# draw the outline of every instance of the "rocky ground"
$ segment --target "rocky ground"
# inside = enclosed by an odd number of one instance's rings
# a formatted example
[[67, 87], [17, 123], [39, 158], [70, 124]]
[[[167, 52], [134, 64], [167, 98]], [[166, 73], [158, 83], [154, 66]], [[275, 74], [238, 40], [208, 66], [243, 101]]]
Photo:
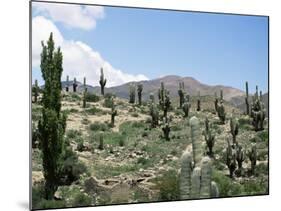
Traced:
[[[202, 97], [201, 104], [202, 111], [196, 112], [195, 99], [192, 104], [190, 116], [183, 119], [183, 112], [177, 108], [176, 101], [173, 105], [174, 109], [167, 114], [172, 117], [171, 125], [170, 142], [164, 139], [161, 127], [151, 129], [149, 121], [149, 108], [145, 105], [141, 106], [129, 104], [126, 100], [118, 98], [114, 100], [118, 114], [115, 119], [115, 127], [110, 127], [111, 109], [105, 106], [105, 101], [102, 96], [98, 102], [87, 102], [87, 108], [82, 108], [81, 94], [64, 93], [62, 109], [68, 113], [66, 133], [66, 139], [70, 142], [71, 146], [78, 156], [79, 161], [85, 165], [87, 170], [73, 184], [66, 186], [60, 186], [56, 194], [58, 201], [63, 202], [61, 206], [82, 206], [140, 202], [174, 200], [179, 200], [178, 175], [180, 168], [180, 158], [184, 150], [191, 147], [189, 117], [198, 116], [203, 135], [205, 117], [208, 117], [215, 131], [216, 137], [214, 148], [214, 157], [212, 157], [213, 169], [213, 180], [217, 182], [221, 197], [264, 194], [268, 193], [268, 130], [267, 123], [264, 131], [256, 132], [252, 129], [250, 118], [243, 114], [243, 112], [227, 103], [226, 104], [227, 119], [224, 125], [220, 124], [214, 109], [213, 97]], [[249, 174], [250, 162], [248, 157], [243, 164], [244, 173], [239, 177], [229, 178], [229, 172], [224, 160], [227, 143], [227, 139], [231, 139], [229, 119], [232, 115], [238, 118], [240, 126], [237, 140], [245, 150], [249, 150], [252, 143], [256, 143], [258, 153], [257, 170], [254, 176]], [[40, 149], [34, 148], [32, 154], [32, 180], [34, 192], [44, 182]], [[32, 104], [32, 121], [36, 124], [41, 113], [41, 104]], [[102, 150], [100, 146], [100, 136], [104, 137]], [[205, 141], [202, 135], [202, 144], [206, 150]], [[60, 206], [55, 203], [55, 207]]]

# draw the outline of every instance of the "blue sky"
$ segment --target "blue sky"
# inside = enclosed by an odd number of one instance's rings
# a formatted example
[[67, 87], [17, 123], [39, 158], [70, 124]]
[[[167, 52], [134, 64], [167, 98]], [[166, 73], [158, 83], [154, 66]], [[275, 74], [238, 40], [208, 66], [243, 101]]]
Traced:
[[[141, 73], [144, 77], [152, 79], [167, 75], [191, 76], [203, 83], [211, 85], [226, 85], [242, 89], [247, 79], [252, 92], [256, 84], [266, 93], [268, 84], [268, 21], [267, 17], [213, 14], [207, 13], [181, 12], [169, 11], [104, 7], [103, 12], [103, 17], [95, 19], [95, 27], [87, 29], [67, 24], [50, 13], [34, 10], [33, 19], [40, 15], [52, 22], [62, 35], [64, 40], [81, 41], [102, 57], [102, 61], [110, 64], [112, 68], [125, 74], [131, 74], [126, 79], [118, 80], [115, 85], [130, 79], [144, 79], [136, 76]], [[40, 78], [39, 67], [33, 66], [34, 77]], [[93, 84], [98, 79], [93, 75]], [[108, 74], [112, 75], [109, 67]]]

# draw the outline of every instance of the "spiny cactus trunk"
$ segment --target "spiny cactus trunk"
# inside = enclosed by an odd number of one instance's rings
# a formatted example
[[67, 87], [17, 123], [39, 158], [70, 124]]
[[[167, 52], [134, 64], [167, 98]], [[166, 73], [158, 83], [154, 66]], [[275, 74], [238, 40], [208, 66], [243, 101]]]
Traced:
[[248, 83], [246, 80], [246, 95], [245, 99], [246, 109], [246, 114], [249, 115], [250, 115], [250, 105], [249, 101], [248, 88]]
[[194, 166], [197, 166], [201, 160], [202, 158], [203, 153], [202, 146], [202, 141], [200, 128], [199, 123], [199, 121], [197, 117], [193, 116], [190, 120], [191, 132], [191, 136], [193, 152], [193, 156]]
[[189, 199], [190, 197], [191, 187], [191, 183], [192, 165], [192, 157], [190, 152], [186, 151], [185, 151], [182, 156], [181, 158], [181, 162], [180, 181], [180, 196], [182, 200]]
[[208, 157], [204, 157], [201, 162], [201, 184], [200, 197], [203, 198], [209, 198], [211, 195], [211, 179], [212, 173], [211, 162], [209, 158]]
[[99, 84], [100, 82], [101, 90], [101, 95], [104, 96], [104, 90], [107, 80], [106, 78], [105, 80], [103, 69], [102, 67], [101, 69], [100, 73], [101, 71], [100, 79]]
[[164, 134], [165, 139], [168, 141], [170, 140], [169, 135], [170, 131], [169, 120], [168, 122], [167, 117], [164, 121], [165, 123], [163, 127], [162, 126], [162, 130]]
[[69, 92], [69, 76], [67, 74], [66, 83], [66, 92]]
[[87, 89], [86, 87], [83, 93], [83, 108], [86, 108], [86, 97], [87, 93]]
[[73, 87], [73, 91], [74, 93], [78, 90], [76, 90], [78, 85], [76, 81], [76, 78], [74, 78]]

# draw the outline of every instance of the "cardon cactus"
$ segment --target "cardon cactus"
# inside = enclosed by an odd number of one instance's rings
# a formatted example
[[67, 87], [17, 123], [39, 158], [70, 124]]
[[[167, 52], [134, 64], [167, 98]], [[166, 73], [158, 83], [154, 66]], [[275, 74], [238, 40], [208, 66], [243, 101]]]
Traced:
[[264, 104], [261, 100], [261, 97], [258, 96], [258, 90], [256, 90], [256, 93], [254, 97], [253, 98], [253, 102], [251, 107], [251, 111], [252, 123], [254, 127], [255, 131], [259, 131], [264, 129], [264, 122], [266, 113]]
[[213, 149], [215, 142], [215, 136], [213, 130], [210, 128], [210, 124], [208, 118], [206, 118], [205, 121], [205, 128], [204, 135], [207, 147], [208, 147], [208, 151], [207, 153], [209, 156], [213, 156]]
[[188, 117], [191, 106], [191, 103], [189, 101], [189, 95], [187, 95], [185, 99], [185, 101], [182, 106], [183, 111], [184, 113], [184, 117]]
[[159, 113], [157, 105], [153, 102], [150, 104], [150, 108], [151, 124], [151, 128], [156, 128], [159, 124]]
[[211, 162], [210, 158], [206, 157], [204, 157], [201, 162], [201, 184], [200, 197], [203, 198], [209, 198], [211, 193], [211, 181], [212, 171]]
[[215, 109], [216, 113], [218, 110], [218, 104], [219, 100], [218, 99], [216, 91], [215, 93], [215, 102], [214, 100]]
[[250, 107], [249, 96], [248, 87], [248, 83], [246, 80], [246, 95], [245, 100], [246, 110], [246, 114], [249, 115], [250, 115]]
[[220, 100], [223, 101], [224, 100], [223, 97], [223, 90], [221, 88], [220, 93]]
[[100, 71], [101, 73], [99, 83], [101, 87], [101, 94], [104, 95], [104, 90], [107, 80], [106, 78], [105, 80], [103, 69], [102, 67]]
[[78, 85], [76, 81], [76, 78], [74, 78], [73, 85], [73, 92], [76, 92], [77, 91], [77, 87]]
[[135, 84], [131, 83], [129, 86], [129, 103], [134, 104], [135, 102], [135, 97], [136, 89]]
[[180, 196], [182, 200], [189, 199], [190, 197], [191, 187], [191, 183], [192, 165], [192, 156], [190, 152], [186, 151], [182, 154], [181, 161], [180, 180]]
[[150, 103], [155, 103], [155, 98], [153, 93], [150, 93], [149, 95]]
[[247, 154], [249, 159], [251, 162], [251, 171], [252, 175], [255, 175], [255, 170], [257, 158], [257, 149], [255, 144], [253, 144], [251, 148], [251, 150], [249, 150]]
[[245, 154], [242, 146], [241, 145], [237, 145], [236, 150], [237, 148], [236, 153], [236, 160], [238, 164], [238, 171], [237, 169], [238, 176], [240, 176], [242, 172], [242, 166], [245, 159]]
[[164, 125], [162, 126], [162, 130], [164, 134], [164, 136], [167, 141], [170, 140], [169, 134], [171, 129], [171, 127], [170, 127], [168, 118], [166, 117], [164, 120]]
[[67, 74], [66, 81], [66, 86], [65, 89], [66, 87], [66, 92], [69, 92], [69, 76]]
[[181, 160], [180, 183], [180, 193], [181, 199], [188, 199], [203, 198], [218, 197], [219, 193], [218, 188], [215, 182], [211, 181], [212, 172], [211, 161], [208, 157], [205, 157], [201, 159], [200, 165], [196, 166], [192, 171], [192, 157], [190, 152], [186, 151], [182, 154]]
[[163, 117], [164, 115], [164, 118], [167, 118], [167, 113], [171, 106], [171, 103], [169, 95], [169, 91], [166, 91], [165, 96], [163, 108], [164, 113]]
[[199, 163], [203, 155], [202, 144], [203, 141], [202, 140], [200, 128], [199, 123], [199, 121], [197, 117], [193, 116], [190, 120], [189, 122], [191, 127], [191, 136], [192, 144], [193, 154], [194, 166], [200, 165], [199, 164]]
[[85, 88], [83, 94], [83, 108], [86, 108], [86, 100], [87, 92], [87, 88]]
[[111, 126], [114, 127], [115, 119], [116, 114], [117, 116], [117, 110], [116, 110], [113, 97], [112, 96], [112, 100], [111, 115]]
[[32, 88], [33, 93], [34, 97], [34, 103], [37, 103], [38, 95], [39, 97], [39, 91], [38, 82], [39, 81], [35, 80], [35, 83], [33, 87]]
[[232, 117], [230, 121], [230, 131], [232, 135], [233, 145], [236, 145], [237, 143], [236, 136], [238, 135], [239, 129], [239, 124], [236, 118]]
[[83, 78], [83, 84], [85, 90], [86, 87], [86, 77]]
[[138, 84], [137, 86], [138, 100], [139, 105], [142, 105], [142, 98], [143, 84]]
[[201, 111], [201, 104], [200, 95], [200, 91], [198, 92], [197, 103], [197, 111]]
[[99, 144], [98, 148], [99, 150], [103, 150], [104, 148], [104, 142], [103, 135], [102, 132], [99, 136]]
[[164, 101], [166, 93], [166, 88], [165, 90], [164, 82], [161, 81], [161, 85], [159, 90], [158, 91], [159, 106], [160, 106], [163, 111], [164, 108]]
[[234, 172], [235, 171], [237, 166], [236, 159], [236, 155], [235, 146], [233, 146], [231, 145], [229, 140], [226, 141], [228, 141], [228, 145], [226, 151], [226, 164], [229, 170], [230, 179], [231, 178], [233, 178]]
[[225, 109], [224, 107], [223, 100], [220, 100], [220, 101], [217, 106], [217, 113], [220, 120], [223, 125], [225, 123], [226, 115]]
[[185, 100], [184, 98], [185, 96], [184, 86], [184, 82], [179, 82], [179, 88], [178, 92], [179, 98], [179, 108], [182, 108], [183, 104]]

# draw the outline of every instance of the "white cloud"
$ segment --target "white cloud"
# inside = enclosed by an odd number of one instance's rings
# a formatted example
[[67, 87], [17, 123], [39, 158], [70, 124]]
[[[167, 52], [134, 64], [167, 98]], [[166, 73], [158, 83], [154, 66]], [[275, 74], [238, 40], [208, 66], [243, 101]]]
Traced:
[[78, 28], [86, 30], [88, 30], [92, 29], [96, 27], [96, 20], [104, 17], [104, 8], [100, 6], [84, 6], [67, 4], [51, 3], [45, 3], [35, 2], [31, 5], [33, 5], [34, 13], [37, 14], [46, 16], [51, 19], [55, 22], [60, 22], [64, 24], [66, 26], [72, 28]]
[[37, 16], [32, 19], [32, 61], [32, 67], [40, 67], [40, 54], [42, 49], [41, 44], [42, 40], [46, 41], [48, 38], [51, 32], [53, 32], [53, 34], [56, 46], [61, 46], [63, 54], [63, 78], [65, 78], [67, 74], [71, 78], [76, 77], [78, 81], [82, 81], [84, 76], [88, 77], [87, 78], [87, 83], [91, 85], [95, 86], [99, 85], [100, 68], [103, 67], [105, 76], [108, 79], [107, 86], [113, 86], [120, 85], [127, 82], [134, 81], [148, 80], [148, 78], [141, 74], [136, 75], [125, 73], [124, 71], [114, 68], [109, 62], [102, 58], [102, 56], [88, 45], [80, 41], [65, 40], [60, 32], [56, 26], [49, 20], [41, 16]]

